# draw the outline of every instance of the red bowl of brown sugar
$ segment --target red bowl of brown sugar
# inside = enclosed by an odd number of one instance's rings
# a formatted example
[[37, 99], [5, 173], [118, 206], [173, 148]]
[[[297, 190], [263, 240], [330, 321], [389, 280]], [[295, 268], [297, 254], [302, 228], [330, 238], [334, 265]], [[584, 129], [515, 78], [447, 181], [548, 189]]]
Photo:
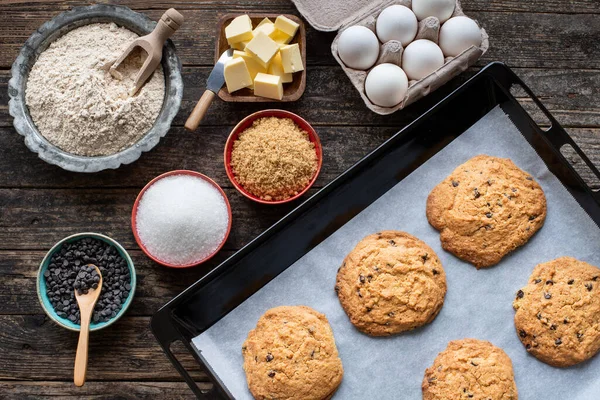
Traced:
[[268, 109], [251, 114], [238, 123], [231, 132], [226, 143], [224, 153], [224, 162], [227, 175], [234, 186], [241, 194], [250, 199], [263, 204], [281, 204], [293, 201], [302, 196], [316, 181], [322, 165], [322, 149], [319, 137], [311, 125], [301, 117], [288, 111], [275, 109]]

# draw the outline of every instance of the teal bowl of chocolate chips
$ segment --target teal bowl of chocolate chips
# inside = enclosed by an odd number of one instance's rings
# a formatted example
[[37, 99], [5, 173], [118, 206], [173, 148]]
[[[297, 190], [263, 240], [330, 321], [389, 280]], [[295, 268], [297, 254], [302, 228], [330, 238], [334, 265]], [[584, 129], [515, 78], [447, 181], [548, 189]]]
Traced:
[[102, 329], [116, 322], [127, 310], [133, 299], [136, 286], [136, 273], [133, 262], [125, 249], [116, 241], [107, 236], [97, 233], [85, 232], [66, 237], [54, 245], [45, 256], [41, 263], [37, 278], [37, 293], [41, 304], [48, 317], [60, 326], [73, 331], [80, 331], [80, 316], [75, 294], [76, 279], [82, 267], [90, 264], [97, 265], [102, 275], [103, 283], [101, 288], [95, 287], [94, 291], [100, 289], [101, 293], [93, 312], [90, 330], [94, 331]]

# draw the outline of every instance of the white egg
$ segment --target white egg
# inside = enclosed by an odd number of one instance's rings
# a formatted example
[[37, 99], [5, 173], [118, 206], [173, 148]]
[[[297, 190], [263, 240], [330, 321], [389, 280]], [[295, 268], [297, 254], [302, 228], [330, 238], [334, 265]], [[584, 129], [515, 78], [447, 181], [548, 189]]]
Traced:
[[433, 15], [435, 17], [442, 23], [448, 20], [452, 15], [455, 9], [456, 1], [454, 0], [412, 0], [412, 9], [419, 21]]
[[455, 57], [470, 47], [473, 46], [479, 47], [482, 41], [481, 30], [475, 21], [467, 17], [459, 16], [450, 19], [443, 25], [442, 25], [439, 36], [439, 44], [445, 56], [450, 57]]
[[378, 58], [379, 54], [380, 44], [375, 34], [369, 29], [363, 26], [351, 26], [342, 32], [338, 40], [338, 54], [345, 65], [350, 68], [362, 70], [368, 69], [374, 65]]
[[401, 5], [393, 5], [384, 9], [377, 18], [376, 25], [376, 30], [379, 40], [383, 43], [391, 40], [395, 40], [401, 42], [403, 46], [407, 45], [416, 37], [418, 26], [418, 22], [416, 17], [410, 9]]
[[441, 67], [444, 63], [444, 56], [441, 49], [433, 42], [425, 39], [421, 39], [415, 41], [408, 45], [404, 51], [402, 59], [402, 67], [410, 80], [418, 80], [427, 76]]
[[382, 107], [392, 107], [398, 105], [404, 98], [408, 89], [408, 80], [406, 74], [401, 68], [394, 64], [384, 63], [373, 68], [369, 73], [365, 81], [365, 92], [372, 103]]

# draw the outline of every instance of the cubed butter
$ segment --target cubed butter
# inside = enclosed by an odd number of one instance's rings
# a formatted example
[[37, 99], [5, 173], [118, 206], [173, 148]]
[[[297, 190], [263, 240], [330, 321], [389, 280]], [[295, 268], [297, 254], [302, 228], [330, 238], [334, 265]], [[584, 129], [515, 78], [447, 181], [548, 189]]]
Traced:
[[235, 50], [244, 51], [244, 50], [246, 46], [249, 41], [243, 41], [237, 43], [231, 44], [231, 48], [232, 48]]
[[275, 24], [275, 28], [293, 38], [296, 34], [299, 27], [299, 24], [284, 16], [282, 14], [276, 18]]
[[256, 36], [249, 42], [244, 50], [254, 56], [257, 61], [265, 68], [267, 68], [269, 63], [275, 55], [279, 50], [279, 45], [268, 36], [262, 32], [258, 32]]
[[256, 77], [254, 81], [254, 91], [255, 95], [273, 99], [280, 100], [283, 98], [283, 89], [281, 77], [279, 76], [269, 74], [259, 73]]
[[273, 24], [273, 22], [267, 17], [266, 17], [256, 26], [259, 27], [263, 25], [268, 23]]
[[279, 76], [281, 77], [282, 83], [289, 83], [293, 81], [293, 77], [291, 73], [285, 73], [282, 64], [281, 56], [278, 52], [269, 65], [268, 72], [269, 74]]
[[267, 73], [267, 68], [263, 67], [260, 63], [255, 60], [253, 56], [246, 52], [242, 51], [233, 51], [233, 58], [242, 58], [246, 62], [246, 66], [253, 81], [258, 73]]
[[300, 52], [299, 46], [296, 42], [296, 44], [288, 45], [281, 47], [280, 51], [283, 69], [285, 73], [293, 73], [298, 72], [304, 70], [301, 53]]
[[290, 43], [293, 38], [294, 37], [290, 36], [283, 32], [277, 29], [276, 29], [269, 35], [272, 40], [273, 40], [279, 44], [286, 44]]
[[242, 15], [233, 19], [231, 23], [225, 28], [225, 34], [229, 45], [230, 45], [244, 41], [249, 41], [253, 38], [252, 29], [252, 23], [250, 17], [247, 15]]
[[234, 58], [230, 60], [225, 64], [224, 73], [225, 80], [228, 91], [232, 93], [240, 89], [251, 86], [253, 82], [245, 62], [243, 58], [239, 57], [240, 58]]
[[258, 32], [262, 32], [268, 36], [275, 31], [275, 28], [273, 23], [269, 21], [270, 22], [266, 22], [263, 20], [253, 31], [253, 36], [257, 36]]

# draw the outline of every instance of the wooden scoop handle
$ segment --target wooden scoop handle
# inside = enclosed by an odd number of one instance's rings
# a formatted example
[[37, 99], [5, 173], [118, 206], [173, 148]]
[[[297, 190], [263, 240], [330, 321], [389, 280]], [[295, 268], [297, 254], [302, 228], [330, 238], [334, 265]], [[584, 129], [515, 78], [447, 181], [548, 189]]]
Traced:
[[86, 378], [88, 359], [89, 333], [89, 330], [91, 318], [91, 310], [89, 313], [81, 314], [80, 334], [76, 353], [74, 369], [74, 384], [79, 387], [84, 385]]
[[188, 131], [193, 131], [197, 129], [200, 123], [204, 117], [215, 96], [215, 93], [209, 90], [206, 90], [194, 108], [192, 112], [188, 118], [184, 126]]
[[178, 30], [184, 21], [184, 17], [179, 12], [172, 8], [170, 8], [162, 15], [155, 28], [149, 36], [148, 40], [152, 43], [153, 48], [160, 49], [161, 53], [164, 42]]

